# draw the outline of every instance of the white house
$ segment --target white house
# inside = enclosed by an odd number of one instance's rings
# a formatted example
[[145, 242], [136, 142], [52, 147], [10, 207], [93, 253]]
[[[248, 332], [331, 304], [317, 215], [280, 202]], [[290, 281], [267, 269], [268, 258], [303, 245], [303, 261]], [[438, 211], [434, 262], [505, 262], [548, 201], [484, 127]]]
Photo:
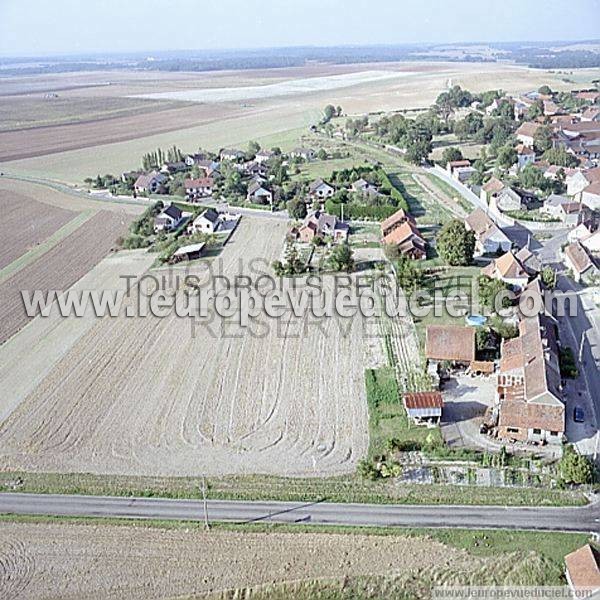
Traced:
[[594, 260], [580, 242], [574, 242], [566, 247], [563, 252], [563, 258], [565, 266], [573, 273], [573, 279], [577, 282], [588, 282], [598, 277], [600, 273]]
[[220, 152], [220, 156], [221, 160], [227, 160], [235, 162], [244, 158], [245, 156], [245, 152], [241, 150], [237, 149], [222, 149]]
[[538, 123], [528, 122], [523, 122], [516, 131], [517, 140], [526, 146], [533, 147], [535, 135], [540, 126]]
[[140, 175], [134, 183], [134, 189], [136, 193], [157, 193], [164, 182], [167, 181], [167, 177], [161, 173], [152, 170], [150, 173]]
[[254, 203], [261, 204], [272, 204], [273, 200], [273, 193], [261, 183], [255, 181], [251, 183], [248, 187], [247, 196], [247, 200]]
[[256, 154], [254, 159], [257, 163], [261, 164], [268, 161], [269, 160], [275, 156], [274, 152], [273, 152], [269, 150], [259, 150]]
[[190, 226], [189, 231], [191, 233], [207, 233], [211, 234], [216, 232], [219, 228], [221, 224], [221, 218], [215, 209], [209, 208], [196, 217]]
[[577, 241], [582, 241], [588, 238], [592, 235], [590, 231], [586, 225], [582, 223], [573, 229], [568, 233], [567, 239], [570, 244]]
[[600, 210], [600, 180], [591, 184], [582, 191], [581, 195], [581, 199], [583, 203], [588, 207], [593, 210]]
[[177, 228], [185, 218], [181, 210], [173, 204], [168, 205], [170, 206], [165, 207], [161, 213], [154, 218], [154, 232], [171, 231]]
[[583, 239], [581, 239], [581, 245], [585, 247], [588, 252], [593, 253], [600, 253], [600, 230], [599, 230], [592, 234], [591, 234]]
[[529, 275], [524, 267], [511, 251], [505, 252], [505, 254], [494, 260], [481, 270], [482, 274], [494, 279], [498, 279], [514, 287], [521, 290], [525, 288], [529, 281]]
[[321, 199], [327, 198], [333, 196], [335, 192], [335, 188], [327, 183], [321, 179], [317, 179], [310, 184], [309, 189], [309, 196]]
[[306, 161], [310, 161], [314, 159], [317, 153], [313, 150], [308, 148], [296, 148], [289, 153], [290, 158], [300, 158]]
[[184, 185], [187, 199], [192, 201], [201, 197], [211, 196], [213, 192], [214, 182], [213, 178], [205, 177], [206, 178], [192, 179], [185, 179]]
[[536, 157], [535, 152], [532, 147], [527, 146], [523, 144], [519, 144], [517, 147], [517, 169], [520, 170], [524, 168], [529, 164], [534, 164]]
[[561, 205], [570, 203], [573, 201], [571, 199], [565, 196], [554, 194], [550, 194], [546, 199], [542, 207], [540, 207], [540, 213], [556, 218], [561, 218]]

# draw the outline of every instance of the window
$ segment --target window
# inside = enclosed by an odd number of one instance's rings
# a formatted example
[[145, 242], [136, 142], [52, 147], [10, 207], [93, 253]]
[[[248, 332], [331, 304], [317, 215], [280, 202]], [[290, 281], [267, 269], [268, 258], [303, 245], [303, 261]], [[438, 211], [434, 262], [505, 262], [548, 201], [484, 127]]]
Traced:
[[520, 429], [512, 427], [507, 427], [507, 432], [510, 433], [518, 433]]
[[553, 436], [558, 436], [558, 432], [556, 431], [550, 431], [550, 435]]
[[541, 429], [537, 428], [534, 428], [533, 430], [533, 434], [538, 435], [542, 434], [541, 433]]

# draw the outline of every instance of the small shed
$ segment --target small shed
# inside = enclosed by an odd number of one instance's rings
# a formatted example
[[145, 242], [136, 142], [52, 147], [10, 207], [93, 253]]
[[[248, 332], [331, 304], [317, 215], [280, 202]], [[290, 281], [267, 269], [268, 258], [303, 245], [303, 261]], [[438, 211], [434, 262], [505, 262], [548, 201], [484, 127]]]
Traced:
[[405, 393], [403, 397], [403, 402], [408, 415], [417, 424], [437, 425], [441, 419], [443, 404], [442, 394], [438, 391], [431, 391], [429, 392], [417, 392]]
[[172, 256], [170, 261], [174, 263], [185, 261], [189, 261], [197, 259], [201, 256], [205, 243], [203, 242], [180, 247]]

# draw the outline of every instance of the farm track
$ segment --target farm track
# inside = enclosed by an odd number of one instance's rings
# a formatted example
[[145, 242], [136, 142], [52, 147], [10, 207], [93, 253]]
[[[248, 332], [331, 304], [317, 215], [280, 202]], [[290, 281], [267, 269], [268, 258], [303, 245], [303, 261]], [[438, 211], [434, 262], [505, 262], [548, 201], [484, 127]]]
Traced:
[[[357, 460], [367, 451], [367, 409], [364, 395], [362, 331], [359, 320], [352, 321], [349, 333], [342, 332], [339, 319], [322, 319], [316, 326], [306, 312], [302, 319], [265, 320], [262, 316], [247, 330], [232, 322], [216, 321], [207, 325], [198, 323], [193, 336], [189, 321], [172, 315], [162, 319], [156, 317], [103, 319], [92, 327], [0, 427], [0, 465], [35, 470], [154, 475], [177, 475], [266, 473], [284, 475], [334, 474], [352, 471]], [[279, 253], [287, 225], [245, 217], [219, 259], [223, 273], [229, 276], [251, 273], [250, 259], [264, 258], [263, 270]]]
[[2, 242], [0, 249], [0, 270], [22, 255], [28, 250], [45, 240], [75, 216], [75, 212], [55, 207], [49, 207], [20, 194], [14, 194], [0, 189], [0, 203], [2, 207], [2, 222], [0, 228], [0, 235]]
[[0, 344], [13, 335], [31, 319], [26, 315], [20, 291], [53, 290], [64, 291], [77, 281], [102, 259], [114, 246], [115, 239], [126, 230], [127, 222], [118, 214], [100, 211], [76, 230], [33, 262], [20, 270], [0, 284]]

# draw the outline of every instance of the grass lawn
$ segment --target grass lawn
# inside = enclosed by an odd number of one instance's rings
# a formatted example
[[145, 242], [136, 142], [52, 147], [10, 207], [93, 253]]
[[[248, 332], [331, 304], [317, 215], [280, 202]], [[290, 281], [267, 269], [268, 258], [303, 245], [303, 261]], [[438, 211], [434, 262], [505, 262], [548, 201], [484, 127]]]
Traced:
[[429, 173], [425, 173], [424, 176], [431, 184], [435, 186], [450, 199], [454, 201], [469, 214], [473, 211], [473, 205], [469, 202], [454, 188], [444, 180]]

